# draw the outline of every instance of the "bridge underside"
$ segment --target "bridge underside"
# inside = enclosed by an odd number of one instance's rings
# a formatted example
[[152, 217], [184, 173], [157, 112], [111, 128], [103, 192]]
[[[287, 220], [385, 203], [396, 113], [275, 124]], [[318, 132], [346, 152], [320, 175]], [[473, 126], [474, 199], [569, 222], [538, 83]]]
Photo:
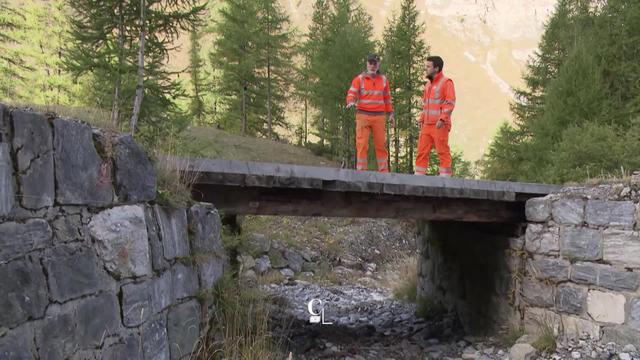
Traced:
[[312, 189], [270, 188], [262, 187], [242, 187], [225, 185], [195, 184], [193, 194], [196, 200], [214, 203], [218, 209], [227, 214], [242, 214], [265, 215], [380, 218], [417, 219], [439, 221], [488, 222], [511, 223], [524, 221], [524, 201], [498, 201], [475, 199], [426, 197], [349, 191], [343, 192]]

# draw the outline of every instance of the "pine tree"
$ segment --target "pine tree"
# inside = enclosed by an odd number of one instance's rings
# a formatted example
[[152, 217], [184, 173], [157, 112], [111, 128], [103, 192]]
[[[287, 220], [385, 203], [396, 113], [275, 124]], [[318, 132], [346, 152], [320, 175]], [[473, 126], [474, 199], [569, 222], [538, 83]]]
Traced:
[[425, 25], [418, 20], [419, 14], [416, 8], [414, 0], [402, 0], [400, 15], [393, 14], [384, 30], [382, 48], [382, 64], [392, 86], [391, 90], [397, 125], [393, 133], [392, 153], [393, 157], [391, 164], [395, 167], [396, 171], [413, 173], [414, 154], [419, 130], [415, 124], [421, 110], [421, 98], [424, 81], [424, 65], [429, 49], [423, 40]]
[[205, 63], [201, 56], [201, 47], [200, 43], [202, 39], [202, 33], [197, 25], [190, 33], [190, 48], [189, 52], [190, 58], [190, 63], [189, 70], [192, 88], [191, 95], [191, 100], [189, 106], [190, 115], [193, 117], [195, 124], [200, 125], [204, 125], [205, 121], [206, 111], [204, 100], [205, 87], [204, 80], [206, 76], [204, 68]]
[[3, 0], [0, 0], [0, 97], [7, 99], [15, 99], [17, 95], [17, 86], [24, 80], [21, 72], [28, 66], [23, 62], [24, 56], [16, 46], [19, 40], [17, 35], [24, 30], [24, 16], [19, 12], [10, 7], [8, 3]]
[[87, 0], [68, 0], [73, 12], [71, 33], [73, 41], [66, 62], [67, 68], [76, 76], [86, 76], [91, 78], [88, 91], [94, 100], [92, 105], [112, 109], [112, 120], [122, 122], [131, 120], [133, 128], [137, 128], [136, 120], [139, 115], [143, 139], [153, 139], [184, 126], [185, 119], [176, 107], [175, 99], [184, 96], [184, 92], [165, 65], [174, 41], [180, 33], [192, 29], [204, 7], [195, 0], [145, 0], [131, 3], [118, 0], [110, 0], [98, 2]]

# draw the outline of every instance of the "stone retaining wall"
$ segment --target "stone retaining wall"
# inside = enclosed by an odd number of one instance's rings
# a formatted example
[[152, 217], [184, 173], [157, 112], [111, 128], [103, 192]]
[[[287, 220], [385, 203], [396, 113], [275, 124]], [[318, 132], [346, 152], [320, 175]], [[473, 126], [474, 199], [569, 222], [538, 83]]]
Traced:
[[206, 294], [222, 275], [225, 260], [220, 241], [220, 219], [213, 205], [201, 203], [188, 208], [169, 208], [154, 203], [156, 191], [156, 173], [147, 155], [128, 135], [108, 134], [83, 123], [26, 111], [13, 110], [0, 106], [0, 359], [181, 359], [188, 355], [198, 338], [204, 333], [212, 306]]
[[569, 336], [578, 336], [585, 333], [603, 341], [640, 346], [640, 220], [640, 182], [636, 175], [630, 183], [565, 189], [561, 193], [529, 200], [526, 206], [526, 213], [529, 223], [527, 227], [524, 248], [527, 260], [522, 290], [523, 298], [527, 306], [524, 315], [525, 327], [532, 332], [541, 321], [554, 327], [557, 331]]

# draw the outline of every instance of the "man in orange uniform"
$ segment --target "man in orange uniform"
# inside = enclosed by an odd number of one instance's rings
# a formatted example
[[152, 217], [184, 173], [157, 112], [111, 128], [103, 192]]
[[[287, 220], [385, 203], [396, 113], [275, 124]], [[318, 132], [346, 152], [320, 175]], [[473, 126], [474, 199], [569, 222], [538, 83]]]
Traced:
[[395, 121], [391, 99], [388, 78], [379, 72], [380, 60], [376, 54], [369, 54], [367, 60], [367, 71], [360, 74], [354, 78], [346, 98], [347, 108], [352, 108], [357, 102], [356, 121], [356, 149], [357, 155], [356, 170], [361, 171], [367, 170], [369, 133], [373, 133], [373, 137], [378, 167], [378, 172], [389, 172], [388, 159], [388, 152], [386, 146], [386, 123], [385, 115], [388, 114], [391, 125], [395, 127]]
[[426, 70], [429, 81], [425, 86], [423, 101], [423, 110], [419, 120], [420, 132], [415, 168], [415, 174], [424, 175], [428, 169], [430, 152], [434, 144], [440, 161], [439, 174], [444, 177], [448, 177], [452, 175], [451, 155], [448, 140], [451, 127], [451, 115], [455, 106], [455, 91], [453, 81], [445, 76], [442, 71], [444, 64], [443, 59], [438, 56], [429, 56], [426, 61]]

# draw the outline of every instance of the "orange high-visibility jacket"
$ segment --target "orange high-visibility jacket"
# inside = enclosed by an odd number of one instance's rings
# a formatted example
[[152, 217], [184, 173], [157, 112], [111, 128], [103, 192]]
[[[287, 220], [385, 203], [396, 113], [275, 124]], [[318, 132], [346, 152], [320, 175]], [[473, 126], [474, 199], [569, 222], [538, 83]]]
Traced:
[[346, 103], [357, 103], [357, 110], [368, 113], [377, 114], [391, 113], [393, 110], [388, 80], [386, 76], [378, 73], [375, 77], [365, 72], [363, 72], [354, 78], [346, 98]]
[[421, 122], [424, 124], [435, 124], [438, 120], [442, 119], [446, 125], [451, 125], [451, 115], [454, 109], [456, 99], [454, 85], [452, 80], [444, 76], [442, 71], [435, 76], [433, 80], [425, 86], [423, 101], [423, 111], [421, 115]]

